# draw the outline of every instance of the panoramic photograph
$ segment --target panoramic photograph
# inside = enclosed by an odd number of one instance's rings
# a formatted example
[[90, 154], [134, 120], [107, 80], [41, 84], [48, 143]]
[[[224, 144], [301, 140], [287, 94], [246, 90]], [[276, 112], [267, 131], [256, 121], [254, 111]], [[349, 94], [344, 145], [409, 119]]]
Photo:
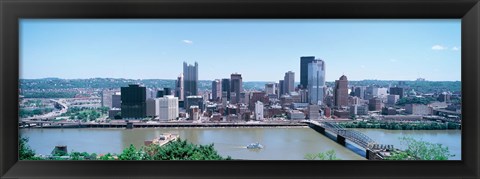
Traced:
[[329, 19], [290, 20], [282, 19], [66, 19], [19, 19], [19, 114], [18, 118], [19, 160], [294, 160], [462, 160], [461, 19], [391, 19], [387, 20]]

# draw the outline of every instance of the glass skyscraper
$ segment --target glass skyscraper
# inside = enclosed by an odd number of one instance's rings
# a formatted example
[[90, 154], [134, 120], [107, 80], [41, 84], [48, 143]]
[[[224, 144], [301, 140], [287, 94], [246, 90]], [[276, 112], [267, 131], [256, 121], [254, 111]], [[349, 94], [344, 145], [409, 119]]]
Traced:
[[325, 78], [325, 63], [323, 60], [319, 59], [315, 59], [310, 63], [308, 65], [308, 83], [309, 101], [310, 104], [322, 105], [323, 103], [324, 98]]
[[300, 58], [300, 85], [302, 89], [307, 89], [308, 85], [308, 79], [309, 81], [308, 74], [308, 64], [315, 60], [315, 57], [313, 56], [304, 56]]
[[121, 114], [122, 118], [126, 119], [133, 118], [145, 118], [146, 116], [146, 88], [135, 84], [136, 85], [130, 85], [127, 87], [121, 87]]
[[186, 98], [188, 96], [194, 96], [198, 95], [198, 64], [196, 61], [194, 65], [189, 65], [185, 62], [184, 61], [183, 67], [183, 71], [184, 93], [184, 98]]

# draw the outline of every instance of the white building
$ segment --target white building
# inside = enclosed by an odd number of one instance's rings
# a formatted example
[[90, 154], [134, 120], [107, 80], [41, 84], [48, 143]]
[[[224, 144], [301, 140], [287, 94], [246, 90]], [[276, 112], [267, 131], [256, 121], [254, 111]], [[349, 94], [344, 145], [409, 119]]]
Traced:
[[173, 120], [179, 117], [178, 100], [178, 98], [173, 96], [174, 95], [167, 95], [161, 98], [157, 98], [158, 100], [159, 105], [158, 111], [159, 109], [159, 120]]
[[265, 91], [267, 95], [270, 94], [275, 94], [276, 89], [275, 88], [275, 84], [273, 83], [269, 83], [265, 84]]
[[388, 92], [387, 94], [388, 88], [373, 88], [372, 91], [372, 95], [377, 97], [380, 98], [386, 98], [388, 94]]
[[258, 101], [255, 104], [255, 119], [258, 120], [263, 120], [264, 118], [264, 106], [262, 102]]

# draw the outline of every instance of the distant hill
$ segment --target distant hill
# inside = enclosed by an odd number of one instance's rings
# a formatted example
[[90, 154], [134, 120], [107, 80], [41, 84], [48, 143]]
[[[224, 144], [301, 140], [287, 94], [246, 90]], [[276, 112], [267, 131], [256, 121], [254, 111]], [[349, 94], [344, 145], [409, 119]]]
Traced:
[[[118, 88], [126, 86], [129, 84], [142, 84], [149, 88], [170, 88], [174, 89], [175, 84], [175, 80], [169, 79], [132, 79], [110, 78], [73, 79], [47, 78], [42, 79], [20, 79], [20, 89], [24, 90], [41, 89], [60, 89], [83, 88], [100, 88], [104, 89], [109, 88]], [[404, 81], [408, 89], [413, 89], [418, 92], [426, 93], [435, 92], [441, 92], [445, 91], [458, 92], [461, 90], [461, 81]], [[365, 86], [374, 85], [380, 87], [394, 86], [398, 84], [398, 81], [388, 80], [364, 80], [360, 81], [349, 81], [349, 86]], [[263, 90], [266, 83], [270, 82], [250, 82], [246, 81], [242, 83], [245, 90]], [[212, 80], [199, 80], [199, 91], [211, 90]], [[334, 86], [334, 82], [327, 82], [326, 86]], [[297, 86], [298, 82], [294, 84]]]

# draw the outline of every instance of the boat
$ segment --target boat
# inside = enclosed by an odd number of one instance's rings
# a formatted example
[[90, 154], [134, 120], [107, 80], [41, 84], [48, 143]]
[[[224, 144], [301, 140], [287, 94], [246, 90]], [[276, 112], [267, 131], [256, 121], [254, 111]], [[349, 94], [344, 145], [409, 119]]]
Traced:
[[263, 146], [257, 142], [256, 143], [252, 143], [248, 145], [247, 144], [247, 149], [263, 149]]
[[148, 146], [149, 145], [154, 144], [162, 146], [172, 141], [176, 140], [179, 136], [180, 135], [176, 134], [165, 133], [152, 140], [146, 140], [144, 143], [144, 145]]

